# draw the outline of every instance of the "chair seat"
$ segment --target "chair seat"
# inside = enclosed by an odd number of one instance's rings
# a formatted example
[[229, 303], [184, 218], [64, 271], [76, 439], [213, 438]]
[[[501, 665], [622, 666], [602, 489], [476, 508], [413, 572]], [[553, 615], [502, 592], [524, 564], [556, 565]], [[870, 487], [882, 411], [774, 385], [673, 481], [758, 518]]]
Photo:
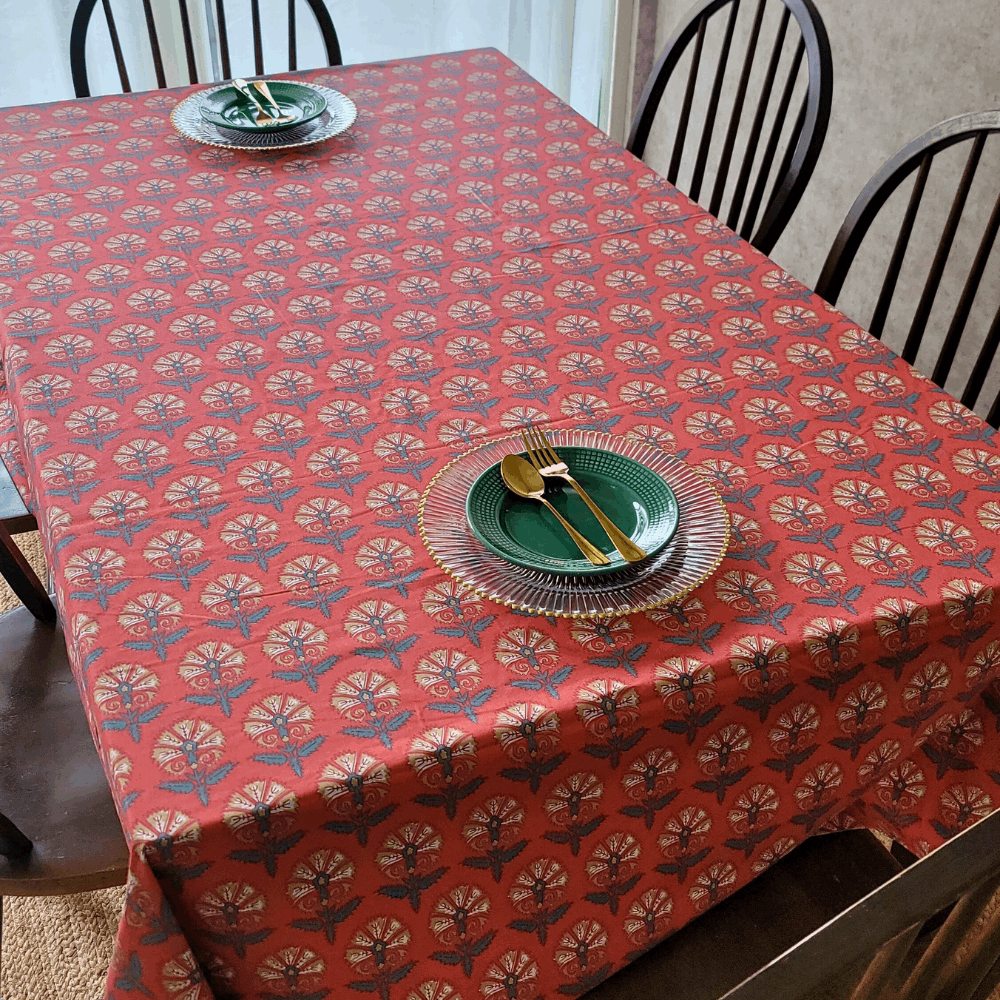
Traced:
[[[585, 995], [587, 1000], [626, 1000], [669, 996], [670, 1000], [716, 1000], [812, 932], [896, 875], [903, 868], [869, 831], [854, 830], [810, 838], [753, 881]], [[830, 984], [830, 996], [842, 995], [843, 983]]]
[[24, 607], [0, 616], [0, 809], [33, 843], [32, 852], [14, 862], [0, 856], [0, 895], [57, 895], [123, 884], [128, 870], [128, 851], [71, 670], [61, 628], [37, 622]]

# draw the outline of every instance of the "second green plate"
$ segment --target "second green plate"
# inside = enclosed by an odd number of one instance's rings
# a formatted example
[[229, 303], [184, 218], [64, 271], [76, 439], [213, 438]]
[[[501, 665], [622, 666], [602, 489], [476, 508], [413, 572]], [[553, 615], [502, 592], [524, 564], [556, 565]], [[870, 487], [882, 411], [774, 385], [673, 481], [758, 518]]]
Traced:
[[[596, 575], [620, 570], [631, 565], [623, 559], [584, 502], [569, 485], [558, 479], [546, 479], [546, 499], [590, 541], [612, 559], [608, 566], [595, 566], [587, 560], [552, 514], [537, 501], [521, 499], [504, 486], [498, 462], [478, 477], [469, 493], [465, 509], [472, 532], [490, 549], [517, 566], [566, 575]], [[598, 506], [650, 557], [669, 541], [678, 526], [679, 510], [676, 498], [662, 478], [632, 459], [606, 451], [582, 447], [560, 447], [559, 455]]]
[[[212, 124], [234, 130], [265, 133], [283, 131], [299, 126], [316, 118], [325, 110], [327, 102], [324, 96], [312, 88], [291, 82], [278, 80], [268, 82], [269, 89], [283, 114], [294, 116], [293, 121], [277, 125], [258, 125], [256, 119], [256, 106], [234, 87], [226, 87], [207, 93], [200, 108], [201, 116]], [[257, 95], [263, 106], [269, 107], [263, 95]]]

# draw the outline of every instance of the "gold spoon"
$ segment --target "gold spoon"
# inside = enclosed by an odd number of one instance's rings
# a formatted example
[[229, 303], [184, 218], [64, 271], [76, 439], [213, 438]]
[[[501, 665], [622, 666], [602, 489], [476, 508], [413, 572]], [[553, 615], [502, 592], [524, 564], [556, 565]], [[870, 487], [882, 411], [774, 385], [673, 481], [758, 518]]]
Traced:
[[544, 496], [545, 486], [543, 478], [531, 464], [518, 455], [511, 454], [504, 457], [501, 463], [501, 476], [506, 486], [514, 493], [522, 498], [539, 500], [556, 517], [575, 542], [585, 557], [594, 565], [607, 565], [612, 561], [591, 543], [566, 520]]

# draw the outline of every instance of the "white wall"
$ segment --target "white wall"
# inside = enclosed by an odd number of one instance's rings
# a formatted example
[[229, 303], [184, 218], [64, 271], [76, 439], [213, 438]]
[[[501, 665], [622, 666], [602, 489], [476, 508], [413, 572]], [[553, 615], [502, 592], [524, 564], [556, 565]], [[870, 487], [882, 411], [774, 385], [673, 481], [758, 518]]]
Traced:
[[0, 106], [51, 101], [73, 96], [69, 64], [69, 38], [75, 0], [51, 0], [39, 3], [26, 3], [21, 0], [0, 0]]

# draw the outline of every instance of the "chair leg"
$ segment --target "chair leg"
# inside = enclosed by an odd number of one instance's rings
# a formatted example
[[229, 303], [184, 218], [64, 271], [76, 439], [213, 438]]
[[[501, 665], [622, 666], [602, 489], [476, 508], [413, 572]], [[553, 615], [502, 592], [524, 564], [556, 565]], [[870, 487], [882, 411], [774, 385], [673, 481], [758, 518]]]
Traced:
[[993, 966], [987, 974], [970, 1000], [988, 1000], [995, 988], [1000, 987], [1000, 958], [997, 959]]
[[54, 622], [58, 616], [45, 588], [27, 561], [5, 526], [0, 522], [0, 573], [23, 604], [28, 608], [32, 615], [41, 621]]
[[956, 953], [961, 951], [967, 935], [976, 924], [994, 896], [1000, 889], [1000, 875], [995, 875], [977, 885], [958, 901], [948, 918], [934, 937], [915, 968], [897, 994], [897, 1000], [922, 1000], [926, 997], [947, 996], [971, 996], [978, 984], [960, 994], [949, 988], [956, 984], [948, 980], [948, 963]]

